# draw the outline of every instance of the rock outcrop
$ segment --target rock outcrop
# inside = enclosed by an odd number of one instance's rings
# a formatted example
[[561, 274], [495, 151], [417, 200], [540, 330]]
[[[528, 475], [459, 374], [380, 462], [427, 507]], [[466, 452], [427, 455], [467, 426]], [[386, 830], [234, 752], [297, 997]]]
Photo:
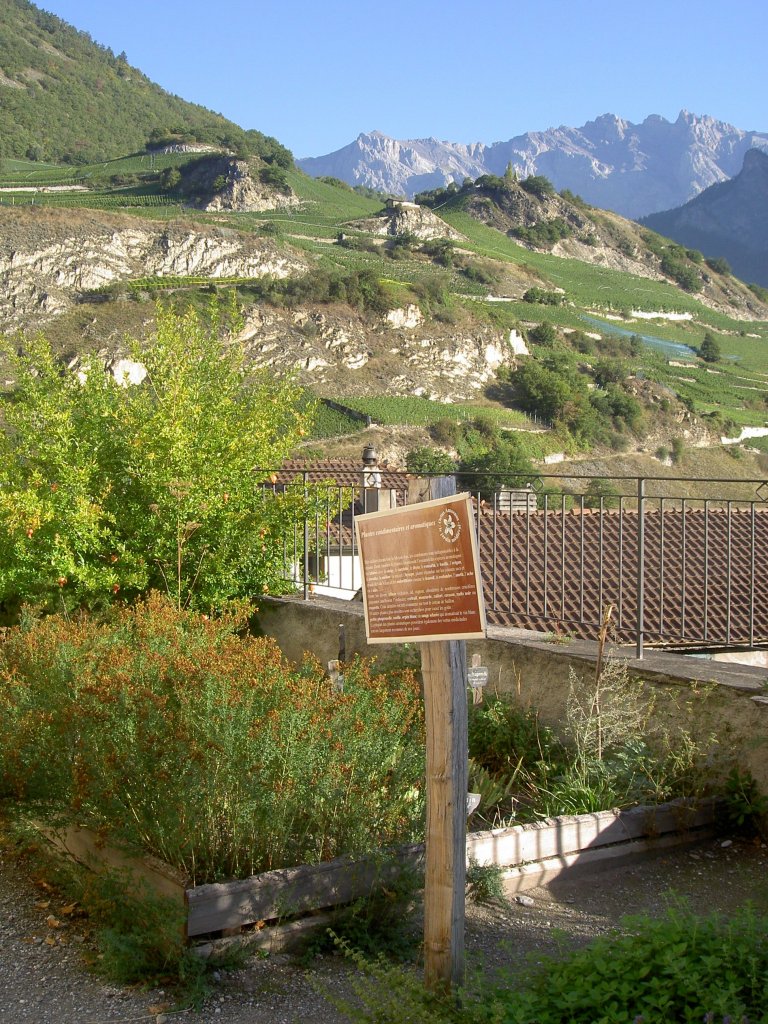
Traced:
[[260, 212], [268, 210], [285, 209], [298, 206], [300, 201], [288, 188], [277, 188], [261, 181], [253, 171], [248, 161], [225, 156], [201, 158], [184, 176], [182, 187], [203, 198], [196, 199], [193, 206], [211, 212], [227, 211], [244, 212]]
[[398, 395], [419, 395], [448, 402], [472, 398], [487, 385], [502, 362], [514, 359], [514, 349], [504, 333], [482, 324], [466, 329], [425, 322], [417, 307], [411, 306], [371, 321], [345, 310], [330, 308], [288, 311], [260, 305], [248, 310], [242, 336], [251, 359], [260, 366], [297, 372], [300, 380], [322, 394], [337, 396], [342, 379], [344, 393], [351, 395], [381, 392]]
[[349, 227], [377, 235], [388, 236], [410, 235], [425, 241], [440, 238], [460, 240], [463, 236], [425, 206], [399, 200], [389, 200], [385, 209], [378, 217], [362, 219], [351, 223]]
[[[216, 278], [269, 276], [280, 278], [303, 274], [309, 268], [301, 256], [258, 236], [181, 221], [164, 224], [89, 211], [72, 212], [40, 207], [0, 208], [0, 323], [5, 330], [39, 327], [105, 287], [136, 278], [198, 276]], [[384, 393], [426, 396], [446, 400], [471, 398], [489, 382], [502, 360], [515, 358], [515, 349], [504, 333], [486, 324], [453, 325], [428, 322], [417, 305], [412, 303], [381, 316], [362, 315], [345, 306], [312, 306], [290, 310], [259, 304], [246, 308], [243, 336], [250, 358], [269, 370], [296, 372], [301, 381], [330, 396], [338, 395], [341, 380], [346, 394]], [[124, 361], [129, 353], [116, 335], [107, 344], [96, 339], [89, 336], [89, 346], [119, 378], [134, 377], [137, 367]], [[77, 363], [75, 351], [70, 345], [68, 351]], [[102, 323], [110, 322], [107, 309]]]
[[280, 278], [304, 272], [306, 265], [301, 257], [276, 248], [270, 241], [259, 237], [180, 221], [166, 224], [86, 211], [71, 212], [52, 208], [31, 207], [11, 209], [0, 206], [0, 322], [6, 328], [42, 322], [67, 310], [81, 295], [131, 278], [202, 276], [213, 278], [270, 276]]

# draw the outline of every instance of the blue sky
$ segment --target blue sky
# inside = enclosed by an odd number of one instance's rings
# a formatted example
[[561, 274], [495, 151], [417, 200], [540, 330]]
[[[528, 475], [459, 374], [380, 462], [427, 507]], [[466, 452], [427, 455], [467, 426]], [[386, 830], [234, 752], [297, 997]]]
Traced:
[[325, 154], [351, 142], [361, 131], [379, 130], [398, 139], [433, 137], [456, 142], [500, 142], [521, 133], [561, 125], [578, 126], [608, 111], [635, 123], [654, 113], [673, 121], [681, 109], [710, 115], [745, 130], [768, 131], [768, 61], [764, 55], [768, 29], [768, 4], [763, 0], [519, 0], [444, 0], [390, 0], [376, 5], [346, 0], [225, 0], [219, 4], [206, 0], [135, 0], [121, 5], [102, 0], [42, 0], [40, 5], [119, 53], [168, 91], [222, 113], [240, 125], [274, 135], [299, 157]]

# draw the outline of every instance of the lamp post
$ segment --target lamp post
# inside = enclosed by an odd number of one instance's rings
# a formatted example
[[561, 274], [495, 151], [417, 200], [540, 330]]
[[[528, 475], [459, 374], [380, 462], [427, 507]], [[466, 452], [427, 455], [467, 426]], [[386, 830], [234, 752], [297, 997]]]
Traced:
[[362, 499], [363, 511], [366, 513], [380, 510], [379, 493], [381, 488], [382, 476], [378, 466], [378, 454], [372, 445], [367, 445], [362, 452], [363, 471], [362, 476]]

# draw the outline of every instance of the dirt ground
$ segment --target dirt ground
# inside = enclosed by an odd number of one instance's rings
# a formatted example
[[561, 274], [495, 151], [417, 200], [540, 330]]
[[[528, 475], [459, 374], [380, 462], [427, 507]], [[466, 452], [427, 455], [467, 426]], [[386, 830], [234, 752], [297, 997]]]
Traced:
[[[0, 843], [0, 1020], [9, 1024], [112, 1024], [143, 1021], [165, 1024], [178, 1020], [198, 1024], [268, 1024], [342, 1024], [348, 1019], [330, 1005], [317, 987], [342, 996], [351, 989], [356, 973], [339, 957], [318, 957], [308, 968], [289, 956], [251, 957], [237, 971], [220, 973], [205, 1004], [198, 1011], [172, 1012], [166, 991], [125, 988], [103, 982], [85, 966], [84, 954], [94, 951], [86, 922], [67, 914], [63, 899], [26, 875]], [[511, 901], [507, 907], [479, 907], [467, 904], [466, 943], [468, 964], [481, 964], [486, 972], [505, 967], [524, 971], [531, 956], [535, 960], [556, 949], [556, 934], [561, 933], [576, 946], [619, 926], [625, 914], [659, 914], [676, 899], [684, 898], [695, 911], [730, 913], [748, 901], [768, 914], [768, 846], [760, 843], [723, 837], [698, 846], [589, 873], [571, 872], [544, 887], [529, 890], [530, 906]]]

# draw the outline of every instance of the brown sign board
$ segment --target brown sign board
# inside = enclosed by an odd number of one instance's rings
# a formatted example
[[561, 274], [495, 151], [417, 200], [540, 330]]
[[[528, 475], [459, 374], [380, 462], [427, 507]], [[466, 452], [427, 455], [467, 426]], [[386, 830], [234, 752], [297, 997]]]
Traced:
[[486, 623], [471, 500], [467, 493], [402, 507], [358, 516], [355, 525], [362, 576], [366, 631], [369, 643], [485, 638]]

